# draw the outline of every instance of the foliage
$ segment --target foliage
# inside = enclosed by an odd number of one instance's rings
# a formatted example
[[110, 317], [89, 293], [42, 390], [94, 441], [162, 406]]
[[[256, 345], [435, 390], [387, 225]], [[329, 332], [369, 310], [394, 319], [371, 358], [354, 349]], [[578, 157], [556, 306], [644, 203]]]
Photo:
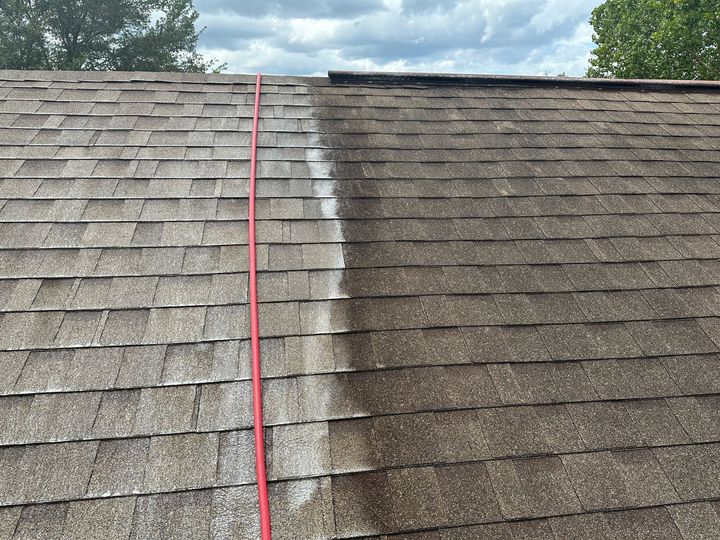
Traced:
[[598, 46], [593, 50], [587, 75], [591, 77], [606, 77], [651, 79], [694, 79], [715, 80], [720, 78], [720, 2], [716, 0], [608, 0], [593, 10], [590, 22], [594, 29], [593, 40]]
[[188, 71], [200, 72], [223, 69], [195, 52], [200, 32], [194, 30], [198, 14], [192, 5], [192, 0], [0, 0], [0, 68], [20, 69], [105, 70]]

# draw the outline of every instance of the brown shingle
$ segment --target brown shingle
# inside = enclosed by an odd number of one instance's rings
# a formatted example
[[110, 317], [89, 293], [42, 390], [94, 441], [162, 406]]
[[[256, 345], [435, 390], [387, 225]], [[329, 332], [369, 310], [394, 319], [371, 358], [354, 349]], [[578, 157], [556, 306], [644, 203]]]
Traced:
[[[590, 81], [480, 85], [337, 84], [326, 79], [267, 76], [263, 84], [257, 192], [257, 228], [264, 415], [273, 529], [277, 538], [322, 538], [371, 535], [436, 540], [467, 538], [610, 538], [714, 536], [718, 505], [698, 501], [716, 498], [718, 359], [718, 188], [715, 181], [718, 98], [714, 90], [623, 90]], [[211, 74], [27, 73], [3, 71], [0, 180], [0, 461], [5, 472], [3, 504], [28, 505], [0, 508], [0, 534], [14, 530], [16, 537], [257, 537], [256, 488], [253, 456], [247, 287], [247, 199], [253, 77]]]

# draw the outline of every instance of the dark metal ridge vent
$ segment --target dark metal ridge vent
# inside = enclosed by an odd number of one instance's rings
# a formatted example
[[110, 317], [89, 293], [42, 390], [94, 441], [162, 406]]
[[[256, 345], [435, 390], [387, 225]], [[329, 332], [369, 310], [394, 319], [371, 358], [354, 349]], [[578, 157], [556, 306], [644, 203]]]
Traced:
[[504, 75], [437, 73], [370, 72], [330, 70], [327, 74], [332, 83], [343, 84], [425, 85], [430, 86], [511, 86], [534, 87], [563, 87], [605, 89], [621, 89], [679, 91], [720, 91], [720, 81], [611, 79], [589, 78]]

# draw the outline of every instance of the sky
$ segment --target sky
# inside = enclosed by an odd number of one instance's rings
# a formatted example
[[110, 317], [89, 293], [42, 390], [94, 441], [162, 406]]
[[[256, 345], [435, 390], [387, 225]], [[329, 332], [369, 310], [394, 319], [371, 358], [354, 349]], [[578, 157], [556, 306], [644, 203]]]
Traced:
[[198, 45], [198, 52], [225, 62], [229, 73], [252, 73], [259, 71], [270, 74], [325, 75], [329, 69], [355, 70], [446, 72], [471, 73], [580, 76], [584, 74], [592, 46], [592, 29], [588, 22], [592, 10], [602, 0], [247, 0], [195, 0], [194, 4], [200, 15], [199, 24], [206, 27]]

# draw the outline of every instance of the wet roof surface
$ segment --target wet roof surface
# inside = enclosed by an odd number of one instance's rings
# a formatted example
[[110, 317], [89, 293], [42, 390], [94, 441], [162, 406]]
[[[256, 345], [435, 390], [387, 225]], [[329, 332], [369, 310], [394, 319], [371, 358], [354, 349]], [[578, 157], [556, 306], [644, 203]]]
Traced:
[[[275, 538], [340, 538], [400, 536], [417, 540], [612, 538], [712, 539], [720, 532], [720, 92], [512, 87], [336, 84], [325, 78], [268, 77], [262, 89], [258, 178], [259, 295], [270, 498]], [[257, 527], [251, 423], [247, 305], [247, 180], [254, 77], [161, 74], [0, 72], [0, 538], [256, 538]]]

